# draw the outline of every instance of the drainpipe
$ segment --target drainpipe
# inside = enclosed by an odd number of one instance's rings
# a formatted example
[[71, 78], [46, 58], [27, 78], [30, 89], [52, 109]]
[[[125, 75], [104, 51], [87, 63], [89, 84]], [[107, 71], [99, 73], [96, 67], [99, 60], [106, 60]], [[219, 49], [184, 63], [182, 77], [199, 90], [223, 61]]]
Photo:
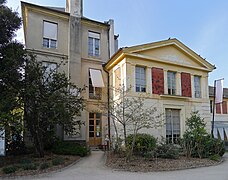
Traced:
[[[110, 99], [110, 94], [109, 87], [110, 83], [109, 76], [109, 72], [104, 69], [103, 70], [107, 73], [108, 77], [108, 83], [107, 87], [108, 101], [108, 131], [109, 143], [111, 139], [110, 132], [110, 107], [109, 106], [110, 102], [109, 97]], [[104, 68], [105, 63], [103, 66]]]

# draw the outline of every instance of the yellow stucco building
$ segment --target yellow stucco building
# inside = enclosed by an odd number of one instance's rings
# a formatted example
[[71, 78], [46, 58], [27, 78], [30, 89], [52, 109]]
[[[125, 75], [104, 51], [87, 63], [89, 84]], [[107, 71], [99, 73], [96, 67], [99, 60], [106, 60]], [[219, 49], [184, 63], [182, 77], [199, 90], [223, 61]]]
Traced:
[[[183, 135], [185, 128], [185, 120], [189, 117], [192, 111], [198, 111], [207, 124], [208, 133], [209, 132], [211, 125], [210, 105], [208, 89], [208, 73], [212, 71], [215, 67], [190, 49], [178, 40], [176, 39], [169, 39], [163, 41], [125, 48], [119, 50], [108, 62], [104, 68], [109, 72], [109, 80], [111, 86], [118, 87], [120, 83], [124, 85], [126, 89], [130, 89], [129, 97], [135, 97], [145, 94], [147, 98], [147, 106], [155, 105], [163, 116], [160, 118], [165, 120], [164, 126], [157, 129], [142, 130], [145, 132], [150, 133], [158, 137], [166, 137], [168, 141], [173, 142]], [[111, 92], [115, 99], [115, 92]]]

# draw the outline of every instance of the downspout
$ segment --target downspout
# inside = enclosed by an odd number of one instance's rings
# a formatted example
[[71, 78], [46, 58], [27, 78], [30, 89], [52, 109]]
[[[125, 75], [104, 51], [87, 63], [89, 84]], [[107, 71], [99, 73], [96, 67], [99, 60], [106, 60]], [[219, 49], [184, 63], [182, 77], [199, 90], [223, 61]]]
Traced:
[[110, 85], [109, 72], [104, 69], [103, 69], [107, 74], [108, 75], [108, 79], [107, 84], [108, 82], [107, 88], [108, 102], [108, 131], [109, 143], [111, 139], [110, 133], [111, 135], [110, 130], [110, 108], [109, 103], [110, 105], [110, 99], [109, 101], [110, 96], [109, 85]]

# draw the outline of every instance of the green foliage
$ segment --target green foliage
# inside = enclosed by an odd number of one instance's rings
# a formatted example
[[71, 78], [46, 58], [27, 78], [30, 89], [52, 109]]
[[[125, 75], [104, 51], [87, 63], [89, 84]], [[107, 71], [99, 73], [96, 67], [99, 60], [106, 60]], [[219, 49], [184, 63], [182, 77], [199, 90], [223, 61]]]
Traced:
[[[134, 147], [134, 153], [139, 154], [144, 154], [154, 150], [156, 147], [156, 145], [157, 139], [152, 136], [153, 135], [145, 134], [137, 134], [136, 137]], [[133, 134], [132, 134], [127, 137], [128, 146], [131, 146], [133, 142]]]
[[53, 146], [52, 151], [53, 153], [63, 155], [77, 155], [82, 157], [87, 155], [88, 151], [88, 149], [86, 147], [76, 143], [72, 142], [58, 142], [60, 143], [55, 143], [57, 144]]
[[37, 165], [33, 163], [26, 163], [21, 166], [23, 170], [36, 170], [37, 169]]
[[17, 171], [17, 167], [15, 166], [7, 166], [9, 167], [5, 167], [2, 169], [3, 173], [8, 174], [15, 173]]
[[49, 72], [47, 72], [47, 67], [43, 67], [41, 64], [36, 61], [34, 57], [30, 57], [32, 58], [26, 63], [25, 72], [25, 90], [24, 94], [25, 106], [25, 118], [28, 130], [34, 139], [35, 146], [38, 153], [40, 157], [44, 157], [44, 150], [45, 144], [50, 144], [55, 134], [55, 126], [58, 125], [62, 126], [67, 134], [71, 134], [75, 132], [75, 129], [81, 126], [81, 120], [76, 120], [76, 116], [80, 115], [80, 111], [84, 108], [84, 100], [80, 95], [83, 90], [82, 88], [79, 88], [72, 84], [64, 73], [58, 73], [56, 69]]
[[161, 158], [176, 159], [179, 157], [180, 151], [180, 146], [175, 144], [171, 144], [161, 143], [158, 147], [157, 145], [156, 152], [156, 156]]
[[40, 165], [40, 169], [43, 170], [49, 168], [50, 164], [49, 166], [49, 163], [45, 162]]
[[28, 164], [32, 163], [32, 160], [30, 159], [21, 159], [20, 162], [20, 164]]
[[63, 164], [64, 162], [64, 158], [60, 157], [58, 157], [52, 160], [52, 165], [56, 166], [59, 165]]
[[12, 40], [15, 35], [16, 30], [20, 28], [21, 23], [21, 19], [19, 17], [17, 12], [14, 12], [4, 4], [6, 2], [1, 0], [0, 9], [0, 93], [0, 128], [3, 127], [6, 131], [6, 144], [12, 143], [12, 138], [10, 134], [20, 133], [22, 130], [22, 124], [23, 114], [22, 109], [23, 105], [22, 100], [22, 96], [23, 72], [19, 70], [22, 69], [24, 65], [26, 51], [22, 48], [24, 48], [22, 44]]
[[206, 125], [203, 118], [202, 119], [198, 113], [199, 112], [193, 112], [192, 114], [191, 112], [191, 117], [187, 119], [186, 123], [187, 129], [183, 136], [183, 139], [181, 140], [181, 144], [183, 148], [184, 152], [187, 157], [192, 157], [207, 158], [213, 155], [218, 155], [222, 156], [225, 152], [224, 143], [219, 140], [215, 139], [212, 138], [206, 131]]
[[216, 154], [213, 155], [209, 157], [210, 159], [211, 160], [216, 161], [220, 161], [221, 160], [221, 156], [220, 156]]

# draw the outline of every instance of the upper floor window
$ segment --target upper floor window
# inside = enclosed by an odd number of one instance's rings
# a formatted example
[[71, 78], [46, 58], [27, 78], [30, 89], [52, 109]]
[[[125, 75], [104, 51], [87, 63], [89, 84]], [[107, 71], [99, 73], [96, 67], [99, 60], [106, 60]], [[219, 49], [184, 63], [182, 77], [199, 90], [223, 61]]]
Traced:
[[167, 74], [168, 88], [168, 94], [171, 95], [176, 95], [176, 74], [177, 73], [173, 72], [168, 71]]
[[200, 76], [194, 76], [194, 90], [195, 98], [200, 98], [201, 96], [201, 91], [200, 80]]
[[43, 47], [50, 48], [57, 48], [57, 24], [55, 23], [44, 21], [43, 22]]
[[100, 34], [98, 33], [93, 32], [89, 32], [88, 35], [88, 55], [90, 56], [94, 56], [99, 57], [100, 55]]
[[102, 91], [102, 87], [104, 87], [104, 84], [102, 76], [101, 70], [93, 69], [89, 69], [89, 98], [92, 99], [101, 99]]
[[136, 66], [135, 72], [136, 82], [136, 92], [146, 92], [146, 68], [144, 67]]

